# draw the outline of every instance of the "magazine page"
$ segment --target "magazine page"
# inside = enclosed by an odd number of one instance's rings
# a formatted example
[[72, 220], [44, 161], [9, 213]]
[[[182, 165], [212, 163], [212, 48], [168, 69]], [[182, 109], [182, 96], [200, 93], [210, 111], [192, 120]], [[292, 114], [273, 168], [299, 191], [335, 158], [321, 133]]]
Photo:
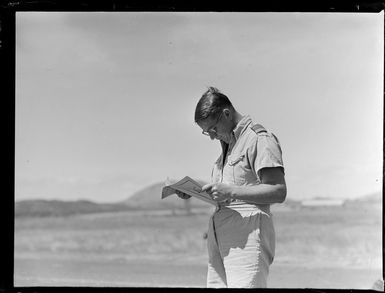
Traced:
[[188, 176], [185, 177], [176, 183], [169, 185], [168, 186], [166, 182], [166, 186], [162, 188], [162, 199], [176, 192], [174, 190], [178, 190], [193, 197], [197, 198], [204, 201], [214, 205], [216, 206], [217, 202], [212, 199], [209, 194], [205, 192], [201, 192], [201, 190], [202, 186], [197, 182]]

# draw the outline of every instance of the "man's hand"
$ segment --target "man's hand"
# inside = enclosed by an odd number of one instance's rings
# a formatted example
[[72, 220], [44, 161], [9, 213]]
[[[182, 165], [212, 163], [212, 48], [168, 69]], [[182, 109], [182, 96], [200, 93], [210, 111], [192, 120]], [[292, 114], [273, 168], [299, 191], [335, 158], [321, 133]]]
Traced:
[[202, 187], [202, 191], [204, 191], [208, 193], [215, 201], [220, 202], [225, 201], [231, 198], [233, 190], [233, 186], [227, 184], [221, 183], [209, 183], [211, 184], [207, 184]]
[[179, 197], [183, 199], [187, 199], [191, 197], [191, 196], [182, 192], [178, 190], [175, 190], [175, 192], [177, 195]]

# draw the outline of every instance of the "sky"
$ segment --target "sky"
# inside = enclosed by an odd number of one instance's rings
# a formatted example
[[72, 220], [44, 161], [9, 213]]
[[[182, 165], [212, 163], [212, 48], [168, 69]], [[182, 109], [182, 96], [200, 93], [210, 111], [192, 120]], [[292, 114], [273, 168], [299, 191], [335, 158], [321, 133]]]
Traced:
[[282, 147], [288, 193], [287, 198], [298, 200], [320, 197], [345, 198], [353, 199], [382, 189], [383, 140], [383, 53], [384, 13], [265, 13], [169, 12], [16, 12], [16, 96], [15, 131], [15, 200], [32, 199], [91, 200], [97, 202], [114, 202], [126, 199], [138, 190], [167, 178], [180, 179], [187, 175], [196, 179], [210, 181], [211, 167], [221, 152], [220, 143], [202, 135], [201, 130], [194, 122], [195, 105], [208, 86], [216, 87], [229, 97], [236, 109], [243, 115], [250, 115], [254, 122], [262, 124], [279, 138]]

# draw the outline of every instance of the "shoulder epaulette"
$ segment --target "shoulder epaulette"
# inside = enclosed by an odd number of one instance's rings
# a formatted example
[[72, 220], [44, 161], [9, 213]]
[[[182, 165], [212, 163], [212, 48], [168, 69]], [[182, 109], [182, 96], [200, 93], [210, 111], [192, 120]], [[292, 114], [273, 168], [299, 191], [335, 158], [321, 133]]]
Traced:
[[259, 124], [256, 124], [252, 126], [251, 129], [257, 134], [263, 132], [267, 132], [267, 131], [263, 126]]

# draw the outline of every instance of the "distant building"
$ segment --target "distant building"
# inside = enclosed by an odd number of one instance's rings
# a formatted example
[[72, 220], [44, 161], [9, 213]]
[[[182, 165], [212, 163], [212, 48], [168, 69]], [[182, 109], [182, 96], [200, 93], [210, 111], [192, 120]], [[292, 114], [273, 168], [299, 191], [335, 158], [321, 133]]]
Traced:
[[305, 200], [301, 202], [301, 205], [304, 206], [341, 206], [344, 204], [344, 200], [342, 199], [327, 199], [321, 198], [323, 199], [315, 199]]

